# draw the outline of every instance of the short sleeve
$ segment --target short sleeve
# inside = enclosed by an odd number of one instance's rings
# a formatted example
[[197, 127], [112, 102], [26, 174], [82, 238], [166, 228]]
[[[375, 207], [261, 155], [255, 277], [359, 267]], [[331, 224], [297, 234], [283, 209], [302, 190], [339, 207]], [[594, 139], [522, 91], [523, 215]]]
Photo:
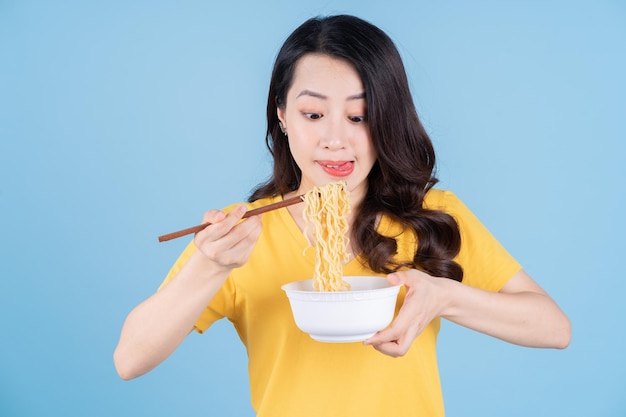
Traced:
[[179, 256], [177, 260], [168, 273], [163, 281], [160, 285], [158, 289], [160, 290], [172, 280], [178, 273], [193, 254], [197, 250], [192, 240], [185, 248]]
[[509, 280], [512, 276], [520, 270], [521, 266], [460, 199], [453, 193], [449, 191], [443, 191], [441, 201], [441, 209], [451, 215], [456, 221], [459, 227], [461, 238], [461, 250], [455, 259], [462, 267], [464, 272], [463, 283], [467, 285], [495, 292], [499, 291]]
[[[195, 323], [194, 327], [197, 332], [202, 333], [212, 325], [216, 321], [224, 317], [229, 315], [232, 310], [234, 302], [234, 288], [229, 277]], [[197, 249], [192, 240], [183, 251], [158, 288], [160, 290], [168, 284], [179, 272]]]

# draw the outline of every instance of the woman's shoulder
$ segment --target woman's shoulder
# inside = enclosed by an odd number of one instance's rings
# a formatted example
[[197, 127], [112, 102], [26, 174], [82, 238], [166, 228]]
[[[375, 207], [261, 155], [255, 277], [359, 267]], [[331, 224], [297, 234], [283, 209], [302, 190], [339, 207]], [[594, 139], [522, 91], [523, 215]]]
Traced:
[[447, 212], [452, 211], [464, 205], [459, 198], [451, 191], [437, 188], [431, 188], [426, 194], [424, 200], [424, 208], [435, 210], [439, 210]]
[[241, 204], [245, 204], [248, 210], [255, 209], [272, 203], [277, 202], [282, 200], [282, 196], [277, 195], [275, 196], [271, 196], [263, 197], [252, 202], [245, 202], [233, 203], [223, 208], [222, 211], [226, 212], [230, 212], [233, 208]]
[[271, 195], [273, 196], [268, 196], [260, 198], [252, 202], [248, 203], [247, 202], [248, 209], [253, 209], [268, 205], [269, 204], [273, 204], [271, 203], [282, 201], [283, 199], [281, 195]]

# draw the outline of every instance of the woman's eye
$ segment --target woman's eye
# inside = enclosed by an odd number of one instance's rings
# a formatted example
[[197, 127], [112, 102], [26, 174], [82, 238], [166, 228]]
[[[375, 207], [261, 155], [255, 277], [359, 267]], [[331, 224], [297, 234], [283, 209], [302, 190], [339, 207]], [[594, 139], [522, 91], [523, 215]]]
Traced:
[[349, 119], [351, 122], [356, 123], [362, 123], [366, 121], [366, 117], [364, 116], [350, 116]]
[[317, 120], [322, 118], [323, 116], [322, 114], [318, 113], [304, 113], [305, 117], [306, 117], [312, 120]]

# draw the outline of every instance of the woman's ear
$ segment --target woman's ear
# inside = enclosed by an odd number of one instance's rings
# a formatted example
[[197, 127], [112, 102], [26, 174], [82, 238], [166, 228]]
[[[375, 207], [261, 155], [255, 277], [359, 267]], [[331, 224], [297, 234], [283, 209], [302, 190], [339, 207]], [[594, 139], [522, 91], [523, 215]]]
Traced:
[[277, 116], [282, 129], [286, 129], [285, 112], [283, 107], [282, 109], [279, 105], [279, 107], [277, 107]]
[[277, 107], [277, 116], [279, 121], [279, 125], [281, 130], [286, 137], [287, 135], [287, 128], [285, 118], [285, 113], [284, 108], [280, 107]]

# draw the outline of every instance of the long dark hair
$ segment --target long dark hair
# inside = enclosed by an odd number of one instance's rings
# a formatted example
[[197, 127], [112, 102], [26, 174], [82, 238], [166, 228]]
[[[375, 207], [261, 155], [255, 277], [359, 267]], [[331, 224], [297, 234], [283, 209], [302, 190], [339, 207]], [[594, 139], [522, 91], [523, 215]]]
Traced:
[[[379, 28], [355, 16], [340, 15], [310, 19], [297, 28], [287, 39], [278, 54], [272, 73], [268, 96], [266, 144], [274, 160], [273, 174], [267, 182], [258, 186], [250, 196], [249, 201], [272, 195], [285, 194], [298, 188], [301, 178], [301, 171], [292, 157], [287, 138], [280, 130], [276, 106], [284, 106], [287, 93], [292, 83], [295, 66], [301, 57], [311, 53], [322, 54], [349, 62], [360, 75], [365, 90], [368, 122], [374, 148], [379, 156], [368, 177], [368, 192], [361, 206], [353, 209], [357, 211], [351, 237], [361, 250], [371, 269], [376, 272], [389, 273], [404, 267], [420, 269], [432, 275], [462, 281], [463, 270], [453, 259], [460, 250], [460, 235], [457, 223], [451, 216], [441, 211], [423, 208], [424, 196], [438, 181], [434, 175], [435, 155], [432, 144], [416, 113], [402, 60], [392, 40]], [[418, 242], [413, 259], [394, 260], [397, 250], [395, 237], [378, 234], [376, 227], [378, 214], [385, 214], [398, 221], [407, 229], [414, 232]]]

